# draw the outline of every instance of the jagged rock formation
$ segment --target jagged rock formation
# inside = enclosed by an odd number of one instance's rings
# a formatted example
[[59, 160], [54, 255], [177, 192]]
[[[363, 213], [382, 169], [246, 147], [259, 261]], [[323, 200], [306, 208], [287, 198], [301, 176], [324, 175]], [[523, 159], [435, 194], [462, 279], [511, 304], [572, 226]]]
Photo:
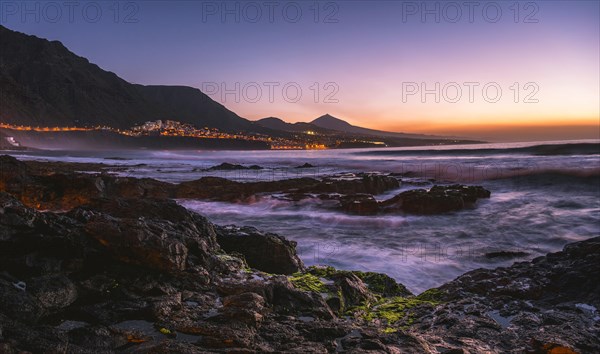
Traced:
[[242, 255], [250, 267], [269, 273], [278, 274], [291, 274], [301, 271], [304, 267], [302, 262], [296, 252], [296, 242], [288, 240], [281, 236], [271, 233], [263, 233], [252, 227], [244, 227], [226, 226], [224, 227], [216, 227], [216, 231], [218, 243], [226, 252], [231, 253], [235, 252]]
[[[596, 280], [600, 270], [600, 237], [567, 245], [563, 251], [504, 268], [473, 270], [453, 281], [415, 296], [387, 275], [374, 273], [337, 270], [331, 267], [304, 267], [295, 252], [295, 244], [277, 235], [263, 233], [253, 228], [219, 227], [167, 198], [150, 198], [159, 188], [156, 181], [126, 179], [120, 191], [110, 176], [50, 178], [29, 165], [4, 156], [0, 162], [0, 352], [139, 352], [143, 353], [266, 352], [324, 353], [328, 352], [433, 353], [594, 353], [600, 351], [600, 286]], [[32, 208], [39, 204], [38, 192], [50, 193], [57, 188], [46, 206], [60, 206], [63, 211], [43, 212]], [[96, 191], [115, 191], [101, 197], [84, 194]], [[354, 188], [374, 185], [361, 180]], [[292, 273], [286, 276], [268, 273]]]
[[308, 193], [340, 193], [344, 194], [361, 193], [370, 193], [377, 194], [400, 187], [398, 180], [390, 176], [367, 174], [341, 178], [326, 178], [322, 179], [306, 178], [298, 178], [278, 181], [260, 182], [237, 182], [218, 177], [204, 177], [200, 179], [181, 183], [176, 185], [147, 178], [141, 179], [114, 176], [106, 174], [80, 174], [64, 171], [56, 173], [50, 169], [35, 168], [10, 156], [0, 156], [0, 166], [4, 166], [0, 175], [0, 188], [16, 196], [29, 206], [42, 209], [69, 209], [87, 203], [95, 198], [186, 198], [215, 200], [233, 202], [246, 200], [260, 194], [279, 193], [291, 193], [305, 196]]
[[436, 185], [428, 190], [422, 189], [409, 190], [401, 193], [396, 196], [381, 203], [381, 207], [387, 211], [401, 210], [408, 213], [419, 214], [436, 214], [460, 210], [475, 204], [478, 199], [486, 198], [490, 198], [491, 192], [480, 186], [467, 186], [461, 185], [439, 186]]

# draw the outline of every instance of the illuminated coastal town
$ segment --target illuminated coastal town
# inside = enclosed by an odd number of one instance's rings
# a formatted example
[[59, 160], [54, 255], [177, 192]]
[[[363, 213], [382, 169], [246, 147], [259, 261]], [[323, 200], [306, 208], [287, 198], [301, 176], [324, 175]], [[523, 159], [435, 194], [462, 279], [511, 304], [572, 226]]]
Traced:
[[[261, 141], [266, 143], [274, 150], [319, 150], [338, 147], [341, 143], [352, 142], [369, 143], [383, 146], [384, 142], [368, 141], [354, 137], [342, 137], [332, 134], [324, 134], [312, 131], [289, 133], [289, 137], [277, 137], [256, 133], [231, 133], [223, 132], [218, 129], [205, 127], [199, 128], [189, 124], [171, 120], [158, 121], [149, 121], [129, 129], [119, 129], [106, 126], [80, 127], [47, 127], [16, 125], [0, 123], [0, 129], [19, 131], [46, 132], [50, 133], [63, 132], [81, 132], [104, 131], [132, 137], [153, 136], [184, 137], [190, 137], [200, 139], [221, 139], [255, 141]], [[12, 144], [18, 144], [13, 138]]]

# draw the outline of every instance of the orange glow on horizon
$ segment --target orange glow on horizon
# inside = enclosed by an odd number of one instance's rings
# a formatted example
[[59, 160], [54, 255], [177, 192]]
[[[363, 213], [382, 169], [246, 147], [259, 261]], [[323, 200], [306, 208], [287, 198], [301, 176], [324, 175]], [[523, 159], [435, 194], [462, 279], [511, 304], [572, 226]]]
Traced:
[[532, 119], [514, 119], [510, 121], [506, 119], [498, 120], [492, 120], [467, 123], [459, 121], [458, 120], [454, 123], [424, 123], [422, 124], [416, 123], [397, 125], [399, 124], [383, 124], [378, 128], [373, 128], [388, 131], [405, 131], [410, 128], [410, 132], [434, 132], [439, 133], [451, 131], [459, 131], [470, 132], [485, 131], [497, 129], [509, 129], [567, 127], [595, 127], [600, 130], [600, 123], [599, 118], [559, 118]]

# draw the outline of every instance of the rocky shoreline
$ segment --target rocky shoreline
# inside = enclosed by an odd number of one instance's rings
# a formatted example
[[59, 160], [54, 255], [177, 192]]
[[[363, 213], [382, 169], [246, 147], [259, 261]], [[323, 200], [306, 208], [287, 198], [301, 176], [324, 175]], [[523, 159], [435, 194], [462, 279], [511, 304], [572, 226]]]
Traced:
[[26, 163], [0, 155], [0, 353], [34, 352], [81, 353], [200, 353], [217, 352], [240, 353], [269, 352], [324, 353], [333, 352], [356, 353], [591, 353], [600, 352], [600, 282], [600, 237], [568, 245], [562, 251], [505, 268], [473, 270], [440, 287], [417, 295], [384, 274], [342, 271], [329, 267], [305, 267], [295, 252], [296, 244], [281, 236], [246, 227], [221, 227], [175, 203], [171, 198], [192, 198], [232, 202], [275, 194], [293, 200], [313, 198], [332, 202], [334, 206], [350, 213], [404, 212], [426, 214], [454, 211], [474, 206], [478, 198], [489, 198], [489, 192], [480, 187], [446, 186], [406, 192], [379, 202], [373, 196], [399, 187], [399, 180], [391, 176], [363, 175], [352, 178], [298, 179], [268, 182], [240, 183], [212, 177], [176, 185], [149, 179], [121, 178], [105, 173], [76, 173], [64, 164], [55, 169], [52, 164]]
[[[391, 175], [370, 173], [354, 174], [343, 174], [318, 178], [302, 177], [282, 180], [251, 182], [238, 182], [219, 177], [205, 177], [195, 180], [174, 184], [147, 178], [118, 177], [103, 169], [105, 165], [95, 164], [85, 164], [22, 162], [10, 156], [0, 156], [0, 164], [4, 171], [0, 183], [0, 188], [20, 199], [28, 206], [44, 210], [68, 210], [97, 198], [160, 198], [205, 200], [229, 202], [245, 202], [262, 198], [276, 198], [295, 202], [310, 198], [321, 201], [322, 208], [332, 208], [353, 214], [397, 213], [434, 214], [456, 211], [475, 205], [478, 199], [489, 198], [491, 193], [480, 186], [466, 186], [458, 185], [434, 186], [428, 190], [420, 189], [405, 191], [389, 199], [378, 201], [374, 196], [399, 188], [401, 184], [399, 179]], [[240, 168], [261, 169], [260, 165], [247, 167], [238, 165], [222, 164], [207, 170], [221, 170], [224, 165], [228, 168]]]

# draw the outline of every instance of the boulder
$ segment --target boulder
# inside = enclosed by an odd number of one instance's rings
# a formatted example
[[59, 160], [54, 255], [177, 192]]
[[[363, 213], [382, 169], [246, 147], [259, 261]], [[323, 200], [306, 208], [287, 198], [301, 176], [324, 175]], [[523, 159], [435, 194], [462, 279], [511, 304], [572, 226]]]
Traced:
[[307, 163], [303, 163], [305, 164], [294, 167], [297, 169], [314, 168], [315, 166], [311, 165], [313, 164]]
[[187, 237], [182, 233], [185, 245], [197, 256], [203, 256], [199, 252], [206, 254], [213, 252], [219, 248], [217, 243], [214, 225], [204, 217], [183, 207], [174, 201], [170, 200], [150, 198], [136, 198], [132, 199], [116, 198], [97, 198], [92, 200], [79, 210], [100, 212], [106, 214], [122, 219], [129, 219], [150, 221], [164, 220], [180, 229], [185, 229], [203, 237], [196, 237], [191, 234]]
[[257, 165], [245, 166], [239, 164], [235, 164], [227, 163], [226, 162], [219, 165], [208, 168], [208, 171], [219, 171], [240, 170], [260, 170], [264, 169], [262, 167]]
[[250, 267], [269, 273], [276, 274], [291, 274], [299, 271], [303, 269], [303, 264], [296, 252], [296, 242], [287, 240], [279, 235], [271, 233], [264, 233], [252, 227], [244, 227], [226, 226], [224, 227], [217, 227], [217, 240], [222, 249], [228, 252], [235, 252], [243, 255], [246, 261]]
[[296, 288], [321, 294], [325, 299], [330, 308], [336, 313], [345, 314], [355, 308], [375, 303], [377, 299], [384, 297], [394, 297], [398, 296], [409, 297], [414, 296], [403, 285], [399, 284], [387, 275], [376, 273], [368, 273], [357, 271], [350, 271], [338, 270], [332, 267], [314, 266], [310, 266], [305, 272], [294, 274], [290, 281]]
[[90, 215], [85, 224], [85, 234], [100, 242], [118, 260], [133, 264], [141, 265], [160, 270], [185, 270], [189, 250], [181, 238], [195, 237], [190, 233], [181, 234], [174, 224], [151, 221], [128, 219], [118, 219], [103, 215]]
[[400, 187], [400, 182], [395, 178], [387, 175], [370, 173], [363, 173], [359, 174], [347, 174], [323, 178], [321, 183], [308, 189], [300, 188], [300, 191], [314, 193], [328, 193], [351, 194], [370, 194], [374, 195], [383, 193], [390, 190], [396, 189]]
[[265, 301], [263, 297], [255, 293], [248, 292], [240, 294], [228, 296], [223, 299], [223, 315], [228, 319], [245, 323], [253, 327], [259, 326], [262, 321], [265, 310]]
[[380, 203], [380, 205], [386, 212], [400, 210], [407, 213], [418, 214], [437, 214], [460, 210], [473, 205], [479, 198], [489, 198], [491, 193], [482, 187], [478, 186], [450, 185], [452, 186], [433, 186], [430, 190], [420, 189], [416, 189], [403, 192], [394, 197]]
[[77, 300], [77, 289], [73, 282], [65, 275], [57, 274], [59, 275], [45, 275], [38, 277], [34, 277], [27, 282], [27, 291], [46, 309], [51, 311], [61, 309], [67, 307]]
[[342, 196], [339, 200], [340, 207], [343, 211], [354, 214], [364, 215], [368, 215], [375, 214], [380, 211], [379, 203], [372, 195], [368, 194], [354, 194]]

